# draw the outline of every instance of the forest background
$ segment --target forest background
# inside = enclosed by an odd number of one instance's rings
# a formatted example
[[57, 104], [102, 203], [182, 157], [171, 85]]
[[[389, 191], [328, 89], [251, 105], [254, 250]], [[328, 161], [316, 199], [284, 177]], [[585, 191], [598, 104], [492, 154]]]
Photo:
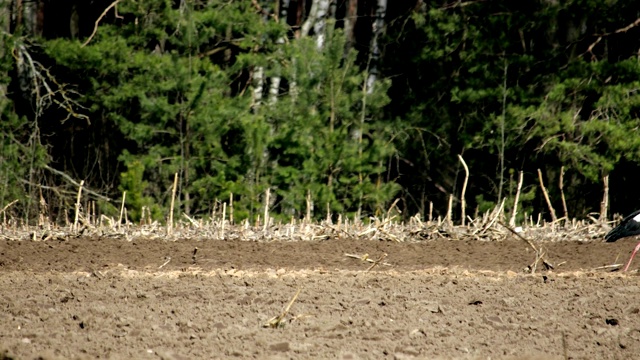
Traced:
[[[385, 213], [394, 200], [404, 216], [445, 215], [449, 204], [458, 209], [464, 196], [470, 217], [503, 203], [507, 212], [512, 208], [520, 173], [523, 179], [519, 218], [534, 214], [551, 220], [538, 177], [546, 184], [552, 206], [563, 216], [583, 218], [602, 209], [604, 181], [608, 179], [610, 212], [626, 213], [636, 209], [635, 200], [640, 198], [640, 135], [640, 2], [609, 0], [438, 1], [334, 0], [115, 0], [0, 0], [0, 208], [3, 214], [34, 224], [41, 213], [59, 222], [73, 212], [79, 182], [84, 181], [83, 209], [94, 203], [100, 214], [118, 214], [124, 191], [129, 220], [138, 221], [144, 208], [154, 219], [163, 220], [169, 210], [174, 176], [178, 176], [175, 212], [203, 218], [232, 198], [236, 220], [257, 218], [268, 200], [272, 214], [283, 219], [302, 218], [308, 211], [317, 219], [338, 215], [364, 219]], [[465, 190], [465, 171], [463, 158], [471, 174]]]

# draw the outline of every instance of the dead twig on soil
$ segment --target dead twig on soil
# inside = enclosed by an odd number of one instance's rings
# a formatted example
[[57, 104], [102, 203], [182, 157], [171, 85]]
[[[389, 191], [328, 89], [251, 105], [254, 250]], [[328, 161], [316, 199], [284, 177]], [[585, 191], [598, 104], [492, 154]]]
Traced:
[[[345, 253], [344, 255], [348, 257], [358, 259], [362, 261], [370, 262], [371, 263], [375, 263], [376, 261], [377, 260], [370, 259], [368, 254], [360, 255], [351, 254]], [[380, 263], [380, 265], [388, 266], [392, 266], [391, 264], [384, 262], [385, 263]]]
[[268, 328], [278, 328], [283, 326], [282, 321], [289, 311], [295, 301], [299, 295], [301, 291], [301, 288], [299, 288], [287, 306], [281, 314], [271, 319], [264, 324], [263, 327]]
[[610, 264], [612, 265], [607, 265], [594, 268], [593, 269], [594, 271], [599, 270], [616, 270], [622, 267], [625, 264]]
[[162, 269], [165, 266], [171, 261], [171, 257], [168, 257], [167, 255], [166, 260], [162, 265], [160, 265], [158, 269]]
[[529, 239], [527, 239], [511, 228], [500, 221], [496, 222], [504, 227], [517, 237], [522, 240], [526, 242], [535, 252], [537, 257], [539, 256], [539, 260], [542, 260], [544, 265], [549, 269], [554, 269], [554, 266], [550, 263], [544, 258], [545, 253], [544, 255]]
[[365, 271], [365, 273], [369, 272], [371, 270], [377, 265], [384, 259], [389, 255], [385, 253], [381, 255], [378, 260], [374, 261], [372, 265]]
[[541, 249], [539, 253], [536, 253], [536, 257], [533, 264], [529, 266], [531, 274], [535, 274], [537, 267], [538, 264], [545, 254], [545, 252]]

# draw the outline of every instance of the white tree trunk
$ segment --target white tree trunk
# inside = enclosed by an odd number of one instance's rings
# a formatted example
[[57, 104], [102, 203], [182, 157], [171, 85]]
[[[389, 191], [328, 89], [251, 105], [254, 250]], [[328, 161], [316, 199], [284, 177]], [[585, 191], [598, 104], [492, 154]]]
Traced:
[[321, 0], [313, 0], [310, 11], [308, 15], [307, 20], [302, 24], [301, 28], [300, 37], [304, 37], [308, 35], [310, 31], [316, 20], [317, 13], [318, 9], [318, 4]]
[[316, 39], [317, 49], [323, 49], [326, 37], [326, 20], [330, 4], [330, 0], [317, 0], [318, 8], [317, 7], [316, 20], [314, 26], [314, 31]]
[[264, 67], [260, 66], [256, 66], [254, 69], [252, 79], [253, 86], [253, 90], [252, 109], [257, 112], [262, 102], [262, 98], [264, 83]]
[[279, 87], [281, 80], [281, 76], [273, 76], [271, 78], [269, 92], [269, 105], [275, 105], [277, 102], [278, 97], [279, 93]]
[[[280, 83], [281, 83], [281, 75], [279, 70], [276, 76], [271, 77], [269, 92], [269, 104], [272, 106], [276, 104], [278, 99]], [[283, 0], [281, 4], [279, 16], [278, 21], [282, 23], [287, 24], [288, 9], [290, 4], [290, 0]], [[284, 37], [279, 37], [276, 42], [278, 45], [282, 45], [286, 42]], [[281, 54], [281, 48], [277, 51]]]
[[387, 0], [377, 0], [376, 17], [372, 25], [372, 37], [370, 50], [371, 52], [369, 67], [369, 75], [366, 84], [367, 93], [372, 93], [379, 71], [378, 67], [380, 56], [380, 50], [378, 42], [379, 36], [383, 33], [384, 23], [384, 19], [386, 14]]

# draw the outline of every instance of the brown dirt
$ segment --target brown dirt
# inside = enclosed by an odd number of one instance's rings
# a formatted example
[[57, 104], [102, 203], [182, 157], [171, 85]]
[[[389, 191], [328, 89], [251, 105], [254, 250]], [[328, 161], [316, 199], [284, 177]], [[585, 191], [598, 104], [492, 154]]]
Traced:
[[[635, 299], [640, 292], [640, 278], [634, 273], [613, 273], [593, 268], [626, 260], [635, 243], [627, 239], [615, 243], [562, 241], [543, 243], [549, 260], [554, 264], [564, 263], [552, 271], [538, 271], [534, 276], [522, 272], [534, 259], [534, 252], [521, 241], [444, 240], [403, 243], [347, 239], [307, 242], [264, 242], [201, 240], [162, 241], [141, 239], [129, 241], [106, 238], [73, 238], [62, 241], [0, 241], [0, 354], [21, 359], [47, 358], [174, 359], [214, 358], [299, 359], [309, 358], [348, 359], [422, 358], [431, 359], [526, 359], [633, 359], [640, 353], [640, 306]], [[298, 289], [302, 289], [280, 329], [261, 327], [271, 318], [281, 313]], [[370, 263], [344, 256], [346, 252], [376, 259], [386, 252], [388, 266], [379, 265], [367, 273]], [[195, 264], [191, 255], [198, 248]]]

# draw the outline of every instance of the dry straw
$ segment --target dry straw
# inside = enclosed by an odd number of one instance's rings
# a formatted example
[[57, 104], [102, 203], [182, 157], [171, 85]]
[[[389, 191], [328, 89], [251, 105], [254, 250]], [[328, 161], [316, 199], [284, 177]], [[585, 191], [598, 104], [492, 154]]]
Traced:
[[[23, 220], [12, 217], [7, 212], [17, 203], [17, 199], [0, 208], [2, 219], [0, 239], [47, 241], [51, 239], [65, 240], [71, 235], [79, 235], [82, 223], [81, 235], [89, 237], [116, 238], [128, 241], [139, 238], [173, 241], [180, 239], [198, 239], [240, 241], [313, 241], [333, 239], [358, 238], [368, 241], [414, 242], [442, 240], [459, 240], [502, 241], [515, 238], [523, 241], [536, 252], [532, 264], [528, 267], [530, 272], [536, 272], [541, 264], [548, 269], [554, 268], [549, 259], [555, 254], [548, 254], [541, 245], [549, 241], [592, 240], [601, 241], [604, 235], [612, 226], [606, 220], [608, 200], [608, 182], [606, 177], [600, 216], [599, 220], [591, 216], [584, 220], [568, 219], [566, 210], [564, 217], [558, 221], [550, 204], [549, 208], [556, 220], [549, 223], [542, 221], [542, 216], [537, 214], [537, 224], [533, 214], [525, 214], [524, 219], [516, 231], [518, 202], [523, 184], [523, 173], [520, 171], [517, 189], [508, 225], [503, 224], [506, 197], [490, 211], [469, 218], [466, 213], [465, 193], [467, 184], [466, 179], [461, 192], [461, 224], [453, 224], [453, 195], [450, 195], [445, 219], [438, 217], [434, 219], [434, 205], [429, 201], [428, 218], [424, 219], [424, 214], [416, 214], [403, 220], [401, 211], [398, 207], [399, 199], [395, 200], [387, 210], [379, 216], [362, 219], [351, 219], [339, 213], [335, 224], [328, 209], [325, 221], [312, 221], [313, 201], [309, 192], [306, 198], [306, 215], [301, 219], [291, 217], [281, 222], [270, 215], [271, 191], [267, 189], [264, 195], [264, 211], [253, 219], [244, 219], [236, 225], [233, 215], [233, 194], [229, 195], [229, 203], [215, 203], [210, 216], [198, 220], [185, 212], [178, 219], [174, 219], [173, 213], [181, 210], [176, 202], [179, 177], [175, 173], [171, 189], [171, 207], [165, 225], [153, 220], [149, 207], [143, 207], [140, 222], [136, 224], [130, 222], [126, 205], [127, 193], [123, 191], [118, 218], [112, 218], [96, 212], [95, 203], [88, 198], [94, 196], [92, 191], [85, 191], [85, 181], [73, 182], [78, 184], [73, 223], [66, 221], [64, 227], [48, 221], [52, 218], [45, 200], [41, 200], [38, 226], [29, 226]], [[383, 262], [387, 254], [369, 258], [368, 254], [362, 255], [346, 253], [345, 256], [369, 262], [367, 272], [377, 267], [391, 267], [393, 263]], [[548, 198], [540, 170], [538, 174], [542, 193]], [[467, 179], [469, 175], [469, 169], [460, 156]], [[87, 208], [82, 212], [83, 196]], [[193, 259], [195, 264], [196, 259], [194, 250]], [[606, 269], [615, 267], [609, 264]]]

